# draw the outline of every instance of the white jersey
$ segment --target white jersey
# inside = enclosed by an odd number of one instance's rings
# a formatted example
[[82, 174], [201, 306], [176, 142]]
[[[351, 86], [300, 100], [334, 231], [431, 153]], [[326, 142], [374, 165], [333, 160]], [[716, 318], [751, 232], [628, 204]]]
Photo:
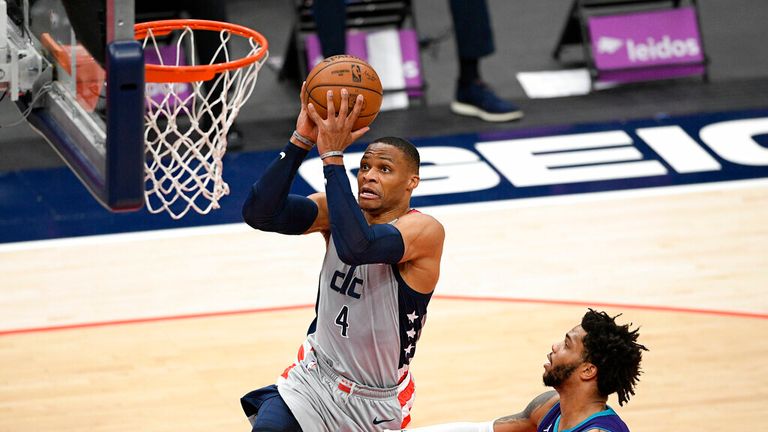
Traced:
[[396, 387], [406, 374], [411, 360], [415, 354], [417, 342], [426, 319], [426, 309], [432, 294], [422, 294], [409, 287], [400, 275], [397, 264], [374, 264], [351, 266], [341, 261], [332, 238], [329, 242], [319, 279], [316, 319], [310, 327], [307, 341], [320, 359], [325, 361], [340, 375], [358, 384], [379, 388]]

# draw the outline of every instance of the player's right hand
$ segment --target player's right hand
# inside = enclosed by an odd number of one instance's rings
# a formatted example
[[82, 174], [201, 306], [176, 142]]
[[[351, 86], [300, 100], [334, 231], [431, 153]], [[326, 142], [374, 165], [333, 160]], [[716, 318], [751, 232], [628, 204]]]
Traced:
[[301, 108], [296, 125], [296, 131], [304, 137], [316, 143], [318, 139], [318, 130], [317, 125], [313, 122], [308, 113], [307, 107], [308, 99], [308, 95], [306, 91], [306, 80], [302, 85], [300, 94], [301, 104]]

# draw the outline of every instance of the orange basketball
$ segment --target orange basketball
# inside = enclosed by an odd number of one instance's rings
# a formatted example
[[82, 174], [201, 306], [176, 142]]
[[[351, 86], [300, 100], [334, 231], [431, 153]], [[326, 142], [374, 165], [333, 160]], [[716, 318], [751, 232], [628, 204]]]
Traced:
[[381, 106], [383, 94], [381, 82], [375, 70], [362, 59], [349, 55], [337, 55], [325, 59], [313, 68], [307, 77], [305, 90], [308, 96], [308, 102], [312, 103], [321, 117], [327, 118], [326, 95], [328, 90], [332, 90], [334, 106], [338, 114], [341, 101], [341, 89], [345, 88], [349, 91], [350, 111], [354, 106], [357, 96], [361, 94], [364, 98], [361, 113], [354, 125], [353, 131], [368, 125], [376, 118]]

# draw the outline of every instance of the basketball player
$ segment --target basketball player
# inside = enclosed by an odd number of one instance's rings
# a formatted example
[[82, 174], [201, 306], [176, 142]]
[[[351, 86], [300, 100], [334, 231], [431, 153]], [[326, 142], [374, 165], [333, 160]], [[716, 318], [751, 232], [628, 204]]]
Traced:
[[[251, 392], [240, 401], [255, 431], [365, 431], [402, 428], [410, 421], [409, 412], [413, 402], [414, 384], [409, 369], [426, 316], [427, 305], [437, 282], [445, 230], [435, 218], [410, 209], [410, 196], [419, 183], [419, 156], [415, 147], [404, 139], [389, 137], [374, 140], [365, 150], [358, 175], [358, 204], [353, 196], [344, 165], [343, 151], [368, 131], [368, 127], [351, 131], [363, 104], [361, 94], [350, 112], [349, 93], [343, 88], [338, 115], [329, 94], [327, 121], [320, 117], [312, 104], [308, 104], [302, 87], [302, 106], [291, 141], [254, 185], [243, 207], [244, 220], [255, 229], [291, 234], [322, 233], [326, 244], [326, 253], [319, 280], [316, 314], [295, 363], [287, 368], [274, 385]], [[316, 140], [327, 184], [325, 192], [304, 197], [288, 194], [294, 175]]]
[[623, 405], [633, 393], [640, 374], [640, 363], [645, 346], [637, 343], [638, 329], [630, 330], [628, 325], [618, 325], [608, 314], [590, 309], [582, 318], [581, 324], [566, 333], [563, 340], [553, 344], [544, 367], [543, 381], [545, 385], [553, 387], [554, 391], [545, 392], [532, 400], [522, 412], [483, 423], [454, 423], [407, 430], [409, 432], [629, 432], [627, 426], [607, 404], [608, 395], [617, 392], [619, 405]]

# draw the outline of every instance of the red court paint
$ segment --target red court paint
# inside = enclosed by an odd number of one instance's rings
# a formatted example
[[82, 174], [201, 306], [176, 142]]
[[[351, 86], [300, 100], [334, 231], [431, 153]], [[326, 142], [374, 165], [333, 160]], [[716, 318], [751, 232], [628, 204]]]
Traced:
[[313, 303], [298, 305], [271, 307], [228, 311], [209, 312], [201, 313], [154, 317], [107, 321], [84, 323], [69, 324], [57, 326], [36, 327], [6, 330], [0, 330], [0, 336], [16, 334], [44, 332], [110, 326], [147, 323], [188, 319], [216, 317], [257, 313], [282, 311], [300, 309], [314, 307]]
[[516, 298], [494, 297], [480, 297], [445, 295], [439, 295], [434, 298], [449, 300], [476, 301], [543, 304], [593, 307], [602, 307], [621, 308], [665, 312], [673, 312], [699, 314], [732, 317], [747, 318], [768, 319], [768, 314], [763, 313], [719, 310], [692, 308], [649, 305], [638, 305], [618, 303], [610, 303], [579, 301]]
[[[664, 312], [710, 315], [739, 318], [768, 319], [768, 314], [763, 313], [719, 310], [663, 306], [592, 302], [584, 301], [533, 299], [497, 297], [480, 297], [449, 295], [437, 295], [432, 298], [443, 300], [474, 301], [490, 302], [521, 303], [571, 306], [620, 308]], [[4, 330], [0, 330], [0, 336], [89, 328], [157, 322], [199, 318], [205, 318], [260, 313], [293, 310], [315, 307], [313, 303], [297, 305], [202, 313], [108, 321], [70, 324], [57, 326], [38, 327]]]

